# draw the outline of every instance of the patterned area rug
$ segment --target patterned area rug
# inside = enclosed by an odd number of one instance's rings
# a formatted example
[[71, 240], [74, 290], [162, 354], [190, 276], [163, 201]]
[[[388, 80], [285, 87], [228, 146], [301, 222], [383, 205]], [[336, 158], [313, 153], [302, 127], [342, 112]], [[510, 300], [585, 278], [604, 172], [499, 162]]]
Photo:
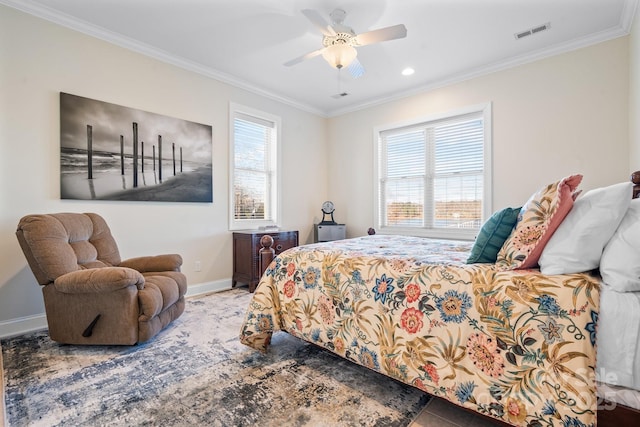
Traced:
[[[4, 427], [6, 424], [6, 414], [4, 404], [4, 373], [3, 369], [0, 369], [0, 423], [0, 427]], [[3, 366], [2, 352], [0, 347], [0, 368]]]
[[1, 341], [4, 364], [6, 410], [9, 426], [44, 426], [81, 425], [174, 426], [190, 425], [225, 426], [404, 426], [408, 425], [428, 402], [428, 395], [362, 367], [343, 360], [326, 351], [283, 333], [275, 334], [268, 354], [264, 355], [239, 343], [237, 338], [250, 295], [245, 289], [236, 289], [189, 300], [184, 314], [148, 343], [130, 347], [107, 346], [91, 347], [61, 345], [51, 341], [45, 330]]

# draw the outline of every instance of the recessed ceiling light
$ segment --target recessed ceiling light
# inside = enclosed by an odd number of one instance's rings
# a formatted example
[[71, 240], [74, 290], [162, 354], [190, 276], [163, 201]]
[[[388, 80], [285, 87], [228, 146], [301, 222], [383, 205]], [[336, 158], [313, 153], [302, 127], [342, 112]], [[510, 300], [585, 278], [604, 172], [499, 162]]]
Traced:
[[409, 66], [402, 71], [402, 75], [407, 76], [414, 74], [415, 70]]

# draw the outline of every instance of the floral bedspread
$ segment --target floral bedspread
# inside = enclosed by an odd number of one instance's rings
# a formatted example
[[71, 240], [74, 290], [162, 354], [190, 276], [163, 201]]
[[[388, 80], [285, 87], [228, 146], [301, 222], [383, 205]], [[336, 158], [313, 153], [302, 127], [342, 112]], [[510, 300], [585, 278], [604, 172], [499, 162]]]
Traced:
[[264, 274], [251, 301], [240, 334], [242, 343], [266, 352], [273, 331], [281, 330], [325, 348], [347, 359], [457, 404], [515, 425], [544, 426], [587, 426], [596, 424], [595, 361], [595, 330], [599, 300], [599, 281], [588, 274], [545, 276], [534, 270], [498, 271], [493, 264], [464, 264], [472, 243], [397, 236], [373, 236], [302, 246], [285, 251], [274, 260]]

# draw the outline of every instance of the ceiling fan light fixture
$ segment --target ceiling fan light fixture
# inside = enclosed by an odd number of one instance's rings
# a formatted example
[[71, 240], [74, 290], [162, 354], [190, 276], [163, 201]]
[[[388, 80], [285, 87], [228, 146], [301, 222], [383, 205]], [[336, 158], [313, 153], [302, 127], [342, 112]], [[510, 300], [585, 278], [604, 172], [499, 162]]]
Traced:
[[322, 55], [327, 62], [333, 67], [339, 69], [349, 66], [357, 56], [357, 51], [354, 47], [347, 44], [338, 43], [325, 47]]

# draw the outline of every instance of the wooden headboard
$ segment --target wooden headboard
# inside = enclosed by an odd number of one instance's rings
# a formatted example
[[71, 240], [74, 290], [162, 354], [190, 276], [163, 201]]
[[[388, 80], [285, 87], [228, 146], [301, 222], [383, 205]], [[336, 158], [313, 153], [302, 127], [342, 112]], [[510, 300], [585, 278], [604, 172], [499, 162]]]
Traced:
[[640, 171], [636, 171], [631, 174], [631, 180], [634, 185], [633, 190], [633, 198], [638, 198], [640, 195]]

